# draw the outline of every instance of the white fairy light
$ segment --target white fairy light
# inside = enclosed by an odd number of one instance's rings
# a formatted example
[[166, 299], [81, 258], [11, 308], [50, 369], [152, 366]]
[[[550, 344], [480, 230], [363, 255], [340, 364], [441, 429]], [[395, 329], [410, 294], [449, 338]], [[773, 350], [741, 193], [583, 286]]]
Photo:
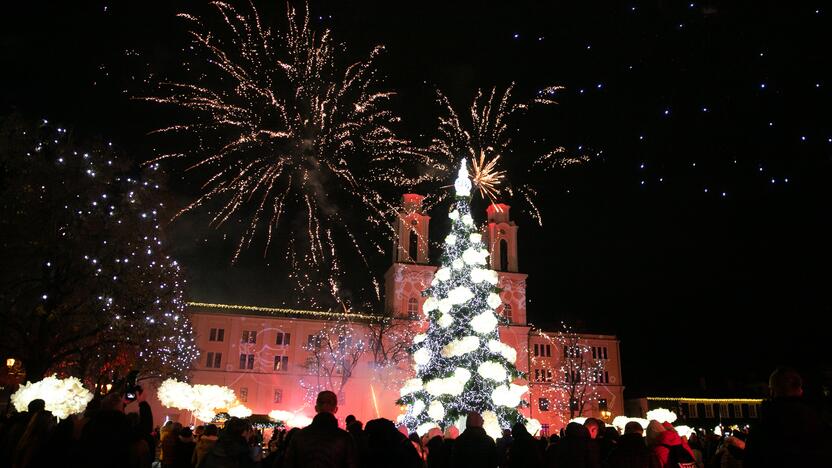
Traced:
[[471, 327], [476, 333], [484, 335], [494, 332], [497, 328], [498, 320], [494, 313], [488, 310], [487, 310], [473, 317], [470, 322]]

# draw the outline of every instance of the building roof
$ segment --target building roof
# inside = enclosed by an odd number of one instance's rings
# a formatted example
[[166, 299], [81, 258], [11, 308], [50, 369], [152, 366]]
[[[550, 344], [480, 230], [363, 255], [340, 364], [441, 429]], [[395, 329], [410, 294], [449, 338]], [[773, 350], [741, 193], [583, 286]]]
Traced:
[[247, 305], [193, 302], [188, 302], [187, 306], [193, 312], [226, 315], [248, 315], [262, 317], [285, 318], [295, 318], [313, 320], [347, 318], [352, 320], [377, 321], [388, 319], [389, 317], [382, 315], [363, 312], [341, 312], [284, 308]]
[[645, 397], [643, 398], [649, 401], [665, 401], [684, 402], [707, 403], [762, 403], [764, 399], [756, 398], [717, 398], [695, 397]]

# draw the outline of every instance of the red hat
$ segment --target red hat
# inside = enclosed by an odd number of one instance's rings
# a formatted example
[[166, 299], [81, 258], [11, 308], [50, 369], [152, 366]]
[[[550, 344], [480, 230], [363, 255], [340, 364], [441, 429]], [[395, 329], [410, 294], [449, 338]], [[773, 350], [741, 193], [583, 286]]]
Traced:
[[672, 430], [676, 431], [675, 430], [672, 424], [668, 422], [665, 422], [661, 424], [665, 429]]

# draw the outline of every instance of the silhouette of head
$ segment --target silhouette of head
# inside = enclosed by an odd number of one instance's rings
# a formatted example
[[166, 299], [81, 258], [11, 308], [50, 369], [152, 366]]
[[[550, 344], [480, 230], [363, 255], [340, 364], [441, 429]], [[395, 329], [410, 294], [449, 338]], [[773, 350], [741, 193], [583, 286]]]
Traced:
[[588, 418], [584, 423], [584, 425], [587, 429], [589, 433], [591, 439], [596, 439], [600, 431], [599, 421], [593, 418]]
[[331, 391], [326, 390], [319, 393], [316, 400], [315, 409], [316, 413], [320, 413], [324, 412], [333, 414], [337, 413], [338, 406], [337, 405], [337, 397], [335, 393]]
[[639, 422], [635, 421], [630, 421], [625, 425], [624, 432], [626, 434], [636, 434], [643, 435], [643, 427]]
[[42, 399], [34, 399], [29, 402], [27, 409], [29, 413], [34, 413], [45, 409], [45, 401]]
[[479, 413], [475, 412], [469, 412], [466, 419], [466, 428], [483, 428], [484, 421], [482, 417]]

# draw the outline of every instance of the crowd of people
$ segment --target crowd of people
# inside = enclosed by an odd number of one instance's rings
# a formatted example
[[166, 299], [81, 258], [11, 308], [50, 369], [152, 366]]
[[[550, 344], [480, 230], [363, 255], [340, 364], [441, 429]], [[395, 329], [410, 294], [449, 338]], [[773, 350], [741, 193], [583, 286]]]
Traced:
[[749, 433], [738, 431], [723, 436], [711, 434], [701, 439], [695, 434], [681, 437], [671, 424], [651, 420], [646, 430], [636, 421], [628, 423], [622, 432], [591, 417], [582, 424], [571, 422], [558, 434], [541, 438], [529, 433], [524, 424], [516, 424], [495, 441], [483, 429], [483, 417], [474, 411], [468, 414], [461, 434], [453, 425], [443, 432], [436, 428], [422, 436], [406, 433], [389, 420], [381, 418], [363, 423], [350, 415], [345, 418], [346, 430], [340, 429], [337, 417], [338, 403], [335, 393], [326, 390], [318, 395], [313, 422], [303, 429], [275, 430], [264, 448], [262, 434], [245, 419], [229, 418], [221, 429], [212, 424], [192, 428], [170, 421], [160, 428], [153, 428], [151, 409], [140, 393], [137, 400], [138, 411], [126, 411], [126, 402], [114, 393], [91, 403], [83, 414], [69, 417], [57, 424], [40, 399], [31, 402], [27, 411], [10, 416], [0, 425], [0, 468], [71, 467], [186, 468], [497, 468], [543, 467], [564, 468], [696, 468], [823, 467], [832, 465], [824, 454], [831, 432], [818, 413], [803, 401], [801, 377], [790, 369], [779, 369], [770, 379], [772, 398], [764, 404], [759, 425]]

